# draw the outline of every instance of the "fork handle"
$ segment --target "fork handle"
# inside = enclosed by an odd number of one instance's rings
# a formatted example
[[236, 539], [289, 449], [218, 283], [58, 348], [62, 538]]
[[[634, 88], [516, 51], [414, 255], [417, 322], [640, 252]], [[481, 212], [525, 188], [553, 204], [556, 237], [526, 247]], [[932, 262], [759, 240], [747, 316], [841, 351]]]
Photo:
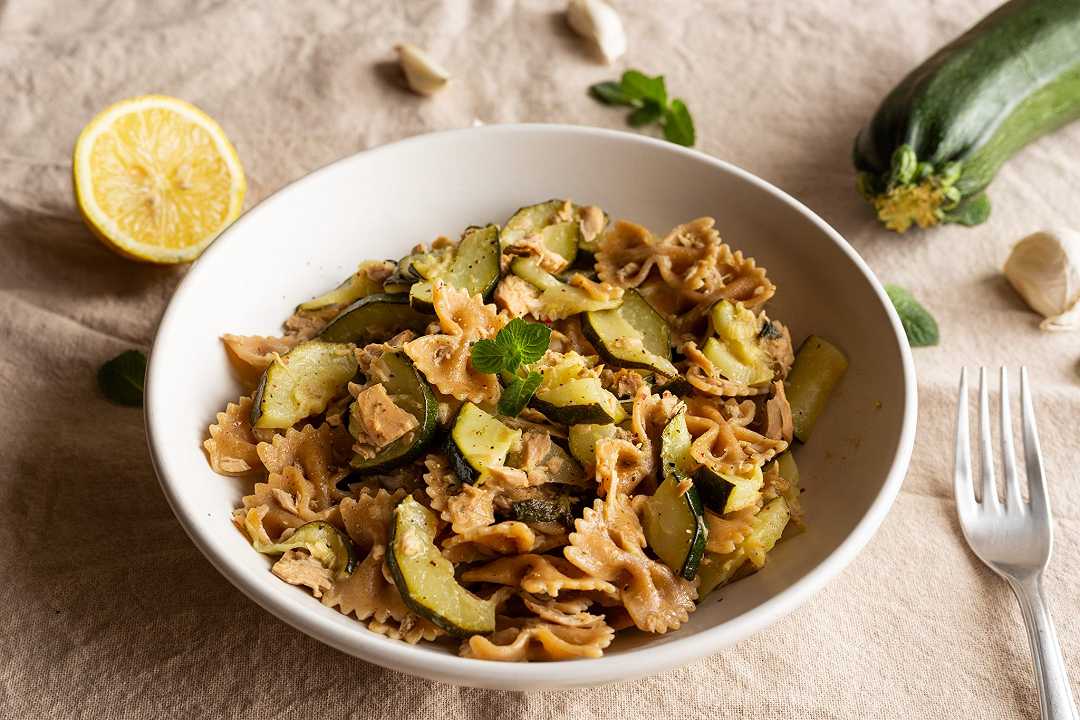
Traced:
[[1042, 720], [1080, 720], [1073, 700], [1065, 665], [1043, 588], [1040, 573], [1024, 579], [1010, 579], [1009, 583], [1018, 599], [1024, 619], [1031, 647], [1039, 697]]

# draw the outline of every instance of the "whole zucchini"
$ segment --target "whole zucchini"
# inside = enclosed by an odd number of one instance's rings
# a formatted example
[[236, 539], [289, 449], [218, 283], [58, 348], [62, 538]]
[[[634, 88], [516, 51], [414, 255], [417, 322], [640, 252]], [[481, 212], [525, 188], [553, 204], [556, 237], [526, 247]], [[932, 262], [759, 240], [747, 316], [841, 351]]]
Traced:
[[1003, 163], [1028, 143], [1080, 117], [1080, 0], [1011, 0], [916, 68], [885, 98], [872, 119], [855, 138], [854, 157], [860, 193], [872, 204], [882, 224], [902, 234], [913, 224], [925, 228], [947, 221], [973, 226], [986, 220], [991, 206], [985, 190]]

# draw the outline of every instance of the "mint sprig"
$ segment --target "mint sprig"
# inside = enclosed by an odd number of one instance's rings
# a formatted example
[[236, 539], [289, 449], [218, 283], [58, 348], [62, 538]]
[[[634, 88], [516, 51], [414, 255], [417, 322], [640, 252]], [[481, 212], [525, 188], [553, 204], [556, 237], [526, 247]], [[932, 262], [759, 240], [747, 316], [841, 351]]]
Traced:
[[[512, 374], [520, 367], [537, 361], [545, 354], [550, 341], [551, 329], [544, 324], [528, 322], [520, 318], [514, 318], [492, 339], [479, 340], [472, 345], [470, 352], [472, 367], [479, 372]], [[525, 377], [515, 376], [503, 390], [498, 406], [499, 412], [507, 416], [516, 416], [527, 404], [539, 386], [542, 379], [541, 374], [531, 370]]]
[[939, 341], [939, 328], [934, 318], [914, 297], [907, 289], [896, 285], [888, 284], [884, 287], [887, 294], [899, 316], [911, 347], [923, 347], [937, 345]]
[[693, 146], [696, 140], [696, 133], [692, 117], [684, 101], [678, 98], [669, 100], [663, 75], [650, 77], [638, 70], [627, 70], [618, 82], [609, 81], [590, 85], [589, 94], [601, 103], [634, 108], [627, 116], [627, 123], [633, 127], [640, 127], [659, 122], [666, 140], [685, 146]]

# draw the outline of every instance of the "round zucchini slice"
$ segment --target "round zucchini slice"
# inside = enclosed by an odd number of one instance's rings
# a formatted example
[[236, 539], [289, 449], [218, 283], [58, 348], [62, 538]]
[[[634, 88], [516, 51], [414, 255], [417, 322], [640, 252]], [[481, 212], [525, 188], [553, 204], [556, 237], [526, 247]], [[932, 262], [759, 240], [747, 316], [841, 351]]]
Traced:
[[339, 394], [346, 383], [354, 377], [357, 371], [357, 362], [351, 346], [346, 344], [313, 340], [300, 344], [272, 363], [264, 372], [254, 395], [251, 416], [252, 426], [258, 428], [280, 429], [289, 428], [304, 418], [323, 412], [332, 398]]
[[386, 264], [379, 261], [366, 261], [359, 266], [357, 271], [332, 290], [297, 306], [297, 312], [306, 312], [317, 311], [333, 305], [347, 305], [366, 296], [382, 292], [383, 285], [369, 276], [367, 269]]
[[437, 401], [425, 378], [403, 352], [386, 352], [381, 359], [390, 371], [388, 379], [383, 383], [385, 390], [398, 406], [415, 417], [419, 424], [417, 428], [384, 447], [373, 458], [354, 457], [351, 464], [356, 474], [367, 474], [383, 472], [410, 462], [423, 453], [434, 437], [437, 421]]
[[476, 596], [457, 582], [453, 564], [443, 556], [434, 543], [437, 525], [435, 515], [409, 495], [404, 498], [395, 508], [390, 540], [390, 550], [386, 558], [394, 582], [406, 605], [416, 614], [427, 619], [453, 636], [462, 637], [492, 632], [495, 628], [495, 604]]
[[442, 266], [441, 261], [419, 266], [413, 265], [418, 274], [422, 269], [432, 275], [412, 285], [409, 292], [411, 305], [420, 312], [433, 313], [433, 282], [437, 279], [442, 280], [452, 286], [467, 291], [470, 296], [478, 294], [487, 300], [494, 291], [500, 277], [500, 249], [499, 230], [496, 225], [490, 224], [483, 227], [471, 227], [466, 229], [449, 262]]
[[636, 290], [628, 289], [624, 294], [621, 305], [614, 309], [585, 312], [582, 319], [582, 328], [586, 337], [607, 361], [620, 367], [649, 369], [666, 377], [675, 377], [679, 373], [671, 361], [670, 326]]
[[691, 485], [686, 492], [680, 494], [679, 485], [685, 478], [692, 460], [690, 456], [691, 436], [685, 424], [686, 409], [684, 405], [667, 424], [661, 434], [661, 455], [663, 479], [655, 492], [645, 503], [642, 518], [642, 524], [648, 546], [662, 561], [683, 578], [691, 580], [695, 577], [706, 546], [707, 531], [701, 499], [695, 486]]
[[522, 432], [508, 427], [495, 417], [482, 410], [470, 401], [461, 407], [447, 441], [447, 452], [455, 473], [462, 482], [473, 484], [482, 480], [483, 473], [487, 467], [505, 465], [508, 453], [520, 440]]
[[406, 329], [421, 333], [432, 320], [431, 316], [418, 312], [410, 306], [408, 293], [377, 293], [362, 298], [347, 307], [333, 319], [320, 334], [320, 339], [330, 342], [350, 342], [358, 345], [385, 340]]
[[307, 550], [310, 555], [339, 578], [351, 574], [357, 563], [356, 552], [352, 542], [341, 530], [326, 521], [313, 521], [300, 526], [286, 539], [274, 544], [252, 543], [257, 551], [266, 554], [279, 555], [293, 549], [301, 548]]

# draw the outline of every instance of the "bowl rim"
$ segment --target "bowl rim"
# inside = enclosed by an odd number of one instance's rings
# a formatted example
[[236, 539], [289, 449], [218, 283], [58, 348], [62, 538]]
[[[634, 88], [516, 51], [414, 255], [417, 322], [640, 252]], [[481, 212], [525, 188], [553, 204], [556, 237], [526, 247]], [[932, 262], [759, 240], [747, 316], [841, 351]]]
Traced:
[[[914, 445], [917, 413], [917, 384], [911, 352], [899, 319], [880, 282], [862, 258], [839, 233], [804, 204], [772, 184], [739, 167], [696, 150], [644, 135], [608, 129], [567, 124], [519, 123], [462, 128], [420, 134], [358, 152], [329, 163], [290, 182], [247, 210], [213, 242], [176, 287], [155, 333], [147, 367], [144, 418], [147, 441], [155, 474], [172, 510], [192, 542], [224, 577], [259, 606], [302, 632], [345, 653], [400, 672], [457, 684], [502, 689], [531, 689], [585, 686], [643, 677], [693, 662], [754, 634], [804, 604], [858, 555], [881, 525], [898, 494], [909, 465]], [[649, 644], [602, 658], [532, 663], [525, 674], [517, 663], [502, 663], [433, 652], [402, 642], [390, 641], [357, 623], [358, 632], [345, 634], [318, 608], [310, 608], [287, 595], [247, 582], [237, 562], [208, 537], [202, 537], [194, 517], [199, 511], [180, 502], [159, 447], [169, 438], [165, 417], [156, 415], [162, 363], [157, 361], [157, 343], [183, 305], [194, 279], [213, 265], [209, 260], [227, 243], [233, 242], [256, 209], [289, 200], [290, 192], [343, 164], [360, 161], [373, 154], [392, 152], [403, 146], [443, 140], [461, 135], [506, 135], [528, 136], [538, 134], [565, 134], [613, 139], [632, 144], [657, 147], [713, 166], [759, 188], [803, 215], [834, 243], [867, 279], [887, 313], [900, 352], [905, 394], [902, 423], [893, 460], [881, 489], [853, 530], [829, 555], [790, 586], [751, 609], [720, 624], [655, 646]]]

